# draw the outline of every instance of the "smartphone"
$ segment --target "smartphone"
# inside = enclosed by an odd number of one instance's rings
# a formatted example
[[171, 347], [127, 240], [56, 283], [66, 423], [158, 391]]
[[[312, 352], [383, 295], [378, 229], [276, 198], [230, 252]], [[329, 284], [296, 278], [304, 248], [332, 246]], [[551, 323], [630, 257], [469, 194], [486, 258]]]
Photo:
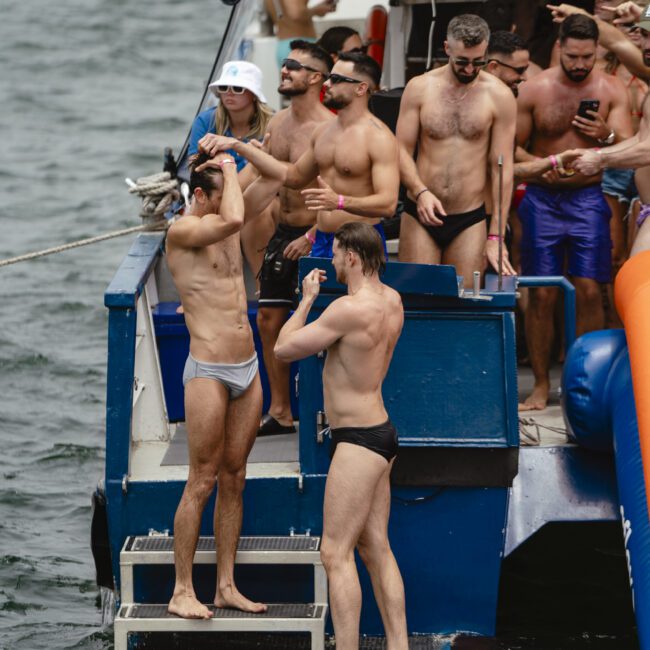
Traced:
[[592, 111], [597, 112], [600, 104], [600, 101], [596, 99], [581, 99], [579, 107], [577, 113], [578, 116], [588, 120], [594, 120], [593, 116], [589, 115], [586, 111]]

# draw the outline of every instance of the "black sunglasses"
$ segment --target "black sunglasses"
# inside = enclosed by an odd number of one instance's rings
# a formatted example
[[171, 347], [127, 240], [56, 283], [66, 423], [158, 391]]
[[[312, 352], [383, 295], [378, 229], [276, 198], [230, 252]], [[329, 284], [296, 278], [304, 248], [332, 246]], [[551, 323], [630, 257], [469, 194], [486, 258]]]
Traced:
[[521, 66], [516, 67], [506, 63], [497, 59], [491, 58], [493, 59], [488, 59], [488, 63], [491, 62], [495, 62], [500, 65], [510, 69], [516, 72], [520, 76], [524, 74], [528, 69], [529, 65]]
[[322, 72], [322, 71], [309, 66], [305, 65], [294, 59], [289, 58], [285, 58], [282, 62], [281, 67], [285, 67], [291, 71], [296, 71], [304, 69], [322, 74], [326, 78], [327, 74]]
[[365, 54], [367, 53], [369, 45], [367, 44], [361, 45], [363, 46], [353, 48], [345, 52], [348, 53], [352, 53], [357, 52]]
[[342, 83], [363, 83], [361, 80], [355, 79], [342, 75], [335, 73], [329, 75], [328, 80], [332, 85]]
[[470, 60], [466, 58], [462, 57], [450, 57], [450, 61], [461, 68], [466, 67], [471, 64], [474, 68], [482, 68], [487, 64], [487, 60], [483, 59], [476, 59]]

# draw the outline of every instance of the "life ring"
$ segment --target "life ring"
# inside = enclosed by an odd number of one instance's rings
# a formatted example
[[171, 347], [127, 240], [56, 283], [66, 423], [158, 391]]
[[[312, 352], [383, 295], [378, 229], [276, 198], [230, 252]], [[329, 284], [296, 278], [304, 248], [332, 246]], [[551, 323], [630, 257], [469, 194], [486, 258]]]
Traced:
[[364, 41], [368, 47], [367, 53], [383, 68], [385, 42], [387, 30], [388, 16], [386, 9], [381, 5], [374, 5], [369, 12], [366, 21]]

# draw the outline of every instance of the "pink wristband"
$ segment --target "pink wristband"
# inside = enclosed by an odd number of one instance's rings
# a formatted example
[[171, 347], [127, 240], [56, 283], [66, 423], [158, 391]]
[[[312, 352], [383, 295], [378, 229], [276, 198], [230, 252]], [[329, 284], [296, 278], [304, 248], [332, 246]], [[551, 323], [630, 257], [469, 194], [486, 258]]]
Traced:
[[341, 210], [344, 209], [344, 196], [340, 194], [339, 193], [338, 198], [337, 209]]
[[305, 237], [312, 245], [315, 244], [316, 240], [315, 236], [308, 231], [304, 234]]
[[497, 234], [488, 234], [487, 239], [491, 241], [498, 241], [502, 239], [502, 236]]
[[226, 164], [235, 164], [235, 161], [231, 159], [226, 159], [222, 160], [217, 163], [219, 167], [223, 170], [223, 166]]
[[557, 157], [554, 155], [549, 155], [549, 160], [552, 166], [552, 169], [554, 169], [558, 168], [559, 165]]

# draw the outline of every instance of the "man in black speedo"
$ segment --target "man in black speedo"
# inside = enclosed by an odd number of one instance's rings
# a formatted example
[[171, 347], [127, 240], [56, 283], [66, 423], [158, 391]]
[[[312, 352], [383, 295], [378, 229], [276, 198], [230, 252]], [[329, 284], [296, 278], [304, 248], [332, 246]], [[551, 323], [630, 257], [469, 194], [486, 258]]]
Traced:
[[325, 275], [325, 271], [313, 270], [303, 281], [303, 297], [295, 313], [280, 331], [274, 353], [285, 362], [301, 359], [326, 349], [327, 355], [323, 372], [324, 402], [332, 437], [332, 460], [326, 483], [321, 557], [328, 575], [331, 610], [338, 650], [358, 650], [361, 595], [354, 557], [355, 545], [371, 576], [385, 629], [388, 647], [395, 650], [408, 650], [402, 578], [387, 540], [387, 527], [390, 508], [390, 472], [397, 449], [397, 435], [382, 402], [382, 385], [403, 325], [403, 309], [399, 293], [381, 282], [379, 275], [385, 264], [382, 239], [373, 226], [359, 222], [348, 222], [335, 232], [332, 261], [338, 281], [347, 285], [349, 294], [333, 301], [315, 321], [305, 324]]

